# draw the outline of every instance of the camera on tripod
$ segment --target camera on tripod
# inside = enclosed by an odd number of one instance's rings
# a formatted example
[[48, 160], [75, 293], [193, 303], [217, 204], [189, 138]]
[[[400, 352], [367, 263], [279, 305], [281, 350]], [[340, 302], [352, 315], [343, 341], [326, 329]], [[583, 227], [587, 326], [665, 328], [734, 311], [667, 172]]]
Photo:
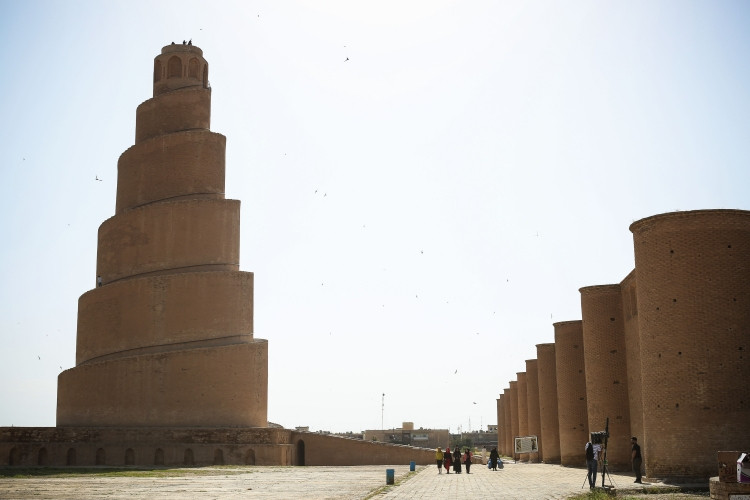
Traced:
[[604, 444], [605, 440], [609, 437], [609, 435], [608, 431], [598, 431], [596, 432], [592, 432], [590, 433], [591, 439], [590, 439], [592, 444]]

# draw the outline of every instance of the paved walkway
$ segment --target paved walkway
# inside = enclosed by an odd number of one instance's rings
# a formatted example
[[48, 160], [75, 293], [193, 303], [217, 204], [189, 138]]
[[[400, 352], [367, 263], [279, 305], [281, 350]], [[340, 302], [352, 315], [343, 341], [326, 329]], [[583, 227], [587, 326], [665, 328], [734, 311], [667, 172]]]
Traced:
[[[557, 465], [513, 463], [508, 463], [502, 470], [492, 471], [485, 466], [477, 464], [473, 465], [470, 474], [438, 474], [436, 465], [421, 468], [417, 474], [381, 495], [373, 497], [378, 500], [393, 500], [449, 498], [464, 498], [473, 500], [496, 499], [522, 499], [527, 500], [564, 499], [574, 494], [588, 491], [585, 469], [568, 468]], [[620, 491], [626, 490], [638, 492], [648, 485], [634, 484], [632, 475], [610, 474], [606, 479], [605, 485], [613, 484]], [[597, 484], [601, 486], [601, 475], [597, 479]]]
[[[0, 499], [76, 499], [91, 500], [101, 498], [131, 500], [137, 498], [179, 499], [190, 498], [213, 499], [265, 499], [358, 500], [369, 498], [373, 500], [455, 498], [476, 500], [489, 499], [561, 499], [586, 490], [581, 488], [586, 476], [586, 470], [539, 464], [506, 464], [504, 469], [494, 472], [479, 464], [474, 464], [471, 474], [438, 474], [436, 466], [418, 467], [416, 473], [409, 473], [409, 465], [389, 466], [324, 467], [212, 467], [171, 471], [155, 471], [135, 472], [136, 477], [112, 477], [95, 473], [60, 477], [0, 478]], [[619, 490], [630, 489], [636, 491], [643, 486], [633, 484], [631, 475], [612, 474], [611, 480]], [[385, 486], [387, 468], [395, 468], [396, 486]]]

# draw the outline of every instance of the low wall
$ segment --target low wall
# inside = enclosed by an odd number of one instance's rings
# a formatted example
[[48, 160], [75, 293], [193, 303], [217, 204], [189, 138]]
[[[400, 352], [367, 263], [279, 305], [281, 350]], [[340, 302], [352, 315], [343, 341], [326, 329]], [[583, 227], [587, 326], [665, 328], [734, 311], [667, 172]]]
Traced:
[[308, 465], [340, 466], [409, 464], [412, 460], [423, 466], [434, 462], [435, 450], [376, 442], [277, 428], [168, 428], [146, 427], [117, 428], [99, 427], [2, 427], [0, 431], [0, 466], [139, 466], [143, 467], [176, 466], [247, 465], [271, 466]]
[[291, 431], [291, 441], [295, 450], [295, 465], [323, 466], [389, 465], [408, 464], [413, 461], [420, 465], [435, 463], [435, 450], [431, 449], [377, 442], [306, 432]]
[[147, 428], [63, 427], [33, 428], [18, 427], [0, 428], [0, 466], [140, 466], [144, 467], [159, 466], [259, 465], [292, 465], [293, 450], [289, 442], [289, 430], [277, 428]]

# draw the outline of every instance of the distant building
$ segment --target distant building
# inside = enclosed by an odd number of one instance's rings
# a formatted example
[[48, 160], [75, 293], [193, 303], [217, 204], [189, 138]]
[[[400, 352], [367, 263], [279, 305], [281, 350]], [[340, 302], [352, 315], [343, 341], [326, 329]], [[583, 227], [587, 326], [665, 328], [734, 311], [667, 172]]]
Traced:
[[433, 448], [450, 446], [452, 442], [452, 437], [448, 429], [414, 429], [414, 424], [411, 422], [403, 422], [401, 428], [381, 430], [365, 430], [363, 434], [363, 439], [367, 441], [374, 441], [395, 444], [400, 444], [426, 448]]
[[[497, 429], [497, 425], [488, 426], [488, 431], [467, 432], [463, 432], [459, 434], [453, 434], [452, 437], [454, 443], [458, 442], [465, 443], [470, 442], [474, 448], [481, 449], [491, 449], [497, 446], [498, 438]], [[494, 427], [494, 430], [489, 430]]]

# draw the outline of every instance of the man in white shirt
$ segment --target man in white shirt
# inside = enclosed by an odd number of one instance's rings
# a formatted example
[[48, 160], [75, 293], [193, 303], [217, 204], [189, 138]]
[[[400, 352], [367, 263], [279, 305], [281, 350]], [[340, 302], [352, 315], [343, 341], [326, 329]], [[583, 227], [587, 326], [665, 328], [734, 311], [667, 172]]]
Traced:
[[596, 485], [596, 479], [598, 467], [598, 461], [601, 450], [601, 444], [592, 444], [589, 440], [585, 447], [586, 457], [588, 472], [587, 476], [590, 487], [590, 489], [594, 489]]

